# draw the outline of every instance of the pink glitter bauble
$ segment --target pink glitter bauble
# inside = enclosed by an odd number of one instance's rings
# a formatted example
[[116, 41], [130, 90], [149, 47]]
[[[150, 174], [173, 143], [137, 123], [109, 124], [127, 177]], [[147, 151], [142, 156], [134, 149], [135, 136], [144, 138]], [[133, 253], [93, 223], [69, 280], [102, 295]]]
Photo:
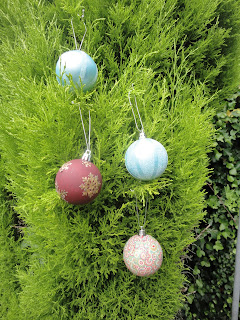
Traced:
[[160, 267], [162, 263], [163, 258], [163, 254], [161, 246], [156, 239], [149, 235], [142, 236], [138, 235], [134, 235], [129, 239], [125, 245], [123, 252], [123, 259], [125, 263], [127, 268], [134, 274], [138, 276], [149, 276], [155, 273]]

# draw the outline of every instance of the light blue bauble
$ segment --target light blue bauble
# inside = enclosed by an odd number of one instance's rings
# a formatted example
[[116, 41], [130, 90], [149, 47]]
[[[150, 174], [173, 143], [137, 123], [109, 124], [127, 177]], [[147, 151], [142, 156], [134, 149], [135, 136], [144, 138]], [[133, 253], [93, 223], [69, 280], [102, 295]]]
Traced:
[[63, 85], [67, 85], [71, 84], [69, 79], [71, 79], [76, 87], [79, 88], [83, 85], [83, 92], [90, 91], [95, 85], [97, 80], [98, 72], [97, 65], [90, 56], [83, 51], [79, 50], [72, 50], [63, 53], [59, 58], [56, 65], [56, 70], [57, 78], [58, 82]]
[[153, 139], [143, 137], [145, 138], [141, 138], [130, 145], [126, 152], [125, 157], [125, 161], [126, 167], [128, 171], [133, 177], [137, 179], [146, 181], [158, 178], [165, 170], [167, 166], [168, 162], [168, 157], [167, 152], [163, 145], [157, 141]]

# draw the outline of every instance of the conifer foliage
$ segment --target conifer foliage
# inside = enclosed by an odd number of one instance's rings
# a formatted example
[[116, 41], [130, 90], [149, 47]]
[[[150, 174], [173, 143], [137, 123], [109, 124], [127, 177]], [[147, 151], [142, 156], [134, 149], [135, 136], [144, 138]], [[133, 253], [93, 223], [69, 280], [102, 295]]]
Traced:
[[[208, 162], [207, 153], [211, 147], [213, 131], [211, 123], [214, 102], [219, 101], [221, 94], [229, 93], [239, 80], [235, 75], [239, 63], [236, 59], [239, 3], [234, 0], [165, 0], [119, 1], [105, 0], [56, 0], [50, 1], [2, 0], [0, 6], [0, 74], [1, 168], [1, 201], [0, 264], [1, 268], [0, 293], [0, 314], [2, 319], [59, 319], [136, 319], [172, 319], [182, 304], [181, 288], [183, 281], [181, 258], [183, 250], [194, 240], [191, 231], [203, 216], [204, 198], [202, 188], [208, 175]], [[59, 168], [67, 161], [81, 157], [86, 148], [77, 105], [81, 106], [85, 125], [90, 109], [92, 122], [92, 160], [101, 171], [103, 182], [101, 193], [92, 203], [84, 206], [73, 206], [61, 200], [55, 190], [54, 181]], [[169, 158], [168, 168], [159, 179], [148, 182], [138, 181], [129, 175], [124, 164], [124, 155], [129, 145], [138, 138], [128, 99], [132, 82], [147, 136], [157, 140], [166, 147]], [[138, 232], [133, 189], [139, 201], [139, 212], [142, 218], [147, 197], [151, 200], [147, 218], [147, 233], [155, 237], [162, 245], [164, 257], [161, 269], [148, 279], [135, 276], [126, 269], [122, 257], [123, 248], [127, 240]], [[72, 19], [79, 44], [85, 31], [79, 15], [84, 7], [87, 32], [82, 49], [93, 58], [100, 70], [96, 88], [90, 93], [74, 92], [56, 82], [55, 65], [60, 54], [75, 47], [71, 26]]]

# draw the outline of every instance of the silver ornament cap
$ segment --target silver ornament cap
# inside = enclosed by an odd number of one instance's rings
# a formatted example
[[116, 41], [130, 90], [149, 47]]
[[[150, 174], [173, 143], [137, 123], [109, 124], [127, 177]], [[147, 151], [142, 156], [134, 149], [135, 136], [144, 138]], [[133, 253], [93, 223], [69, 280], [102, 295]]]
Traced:
[[146, 234], [145, 230], [143, 226], [140, 226], [139, 236], [145, 236]]
[[140, 132], [139, 139], [143, 139], [147, 137], [146, 136], [143, 130], [143, 128]]
[[90, 161], [91, 157], [91, 152], [88, 148], [84, 153], [81, 159], [86, 161]]

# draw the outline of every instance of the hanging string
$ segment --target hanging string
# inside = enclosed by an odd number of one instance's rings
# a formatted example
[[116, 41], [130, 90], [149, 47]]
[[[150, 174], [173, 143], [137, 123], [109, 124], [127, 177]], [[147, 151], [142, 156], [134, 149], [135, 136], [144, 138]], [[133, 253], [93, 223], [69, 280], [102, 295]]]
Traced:
[[86, 25], [84, 21], [84, 14], [85, 10], [83, 8], [82, 13], [81, 17], [78, 13], [78, 15], [81, 19], [83, 23], [85, 28], [85, 32], [82, 39], [80, 44], [79, 49], [78, 48], [78, 46], [75, 33], [73, 23], [73, 19], [71, 19], [71, 22], [73, 34], [75, 43], [76, 50], [80, 50], [81, 50], [82, 45], [86, 34], [87, 33], [87, 29]]
[[75, 33], [73, 23], [73, 19], [71, 19], [71, 22], [73, 34], [74, 37], [76, 50], [78, 50], [78, 46]]
[[82, 12], [82, 16], [81, 14], [82, 21], [84, 25], [85, 29], [85, 32], [83, 36], [82, 40], [80, 44], [79, 50], [81, 50], [82, 45], [86, 34], [87, 33], [87, 29], [86, 25], [84, 21], [84, 14], [85, 10], [83, 8]]
[[81, 120], [84, 133], [86, 145], [87, 146], [87, 150], [90, 151], [90, 140], [91, 124], [91, 120], [90, 109], [89, 112], [89, 129], [88, 140], [87, 137], [84, 124], [81, 110], [80, 106], [79, 105], [79, 109]]
[[[131, 102], [130, 93], [132, 91], [129, 91], [128, 96], [130, 105], [132, 109], [133, 117], [134, 115], [135, 124], [137, 129], [140, 133], [144, 133], [144, 129], [142, 121], [139, 110], [137, 104], [136, 96], [134, 94], [135, 102], [135, 106], [137, 110], [138, 115], [140, 123], [141, 123], [141, 129], [139, 129], [136, 118], [134, 111], [133, 106]], [[132, 84], [133, 89], [134, 89], [134, 85]]]
[[148, 207], [147, 209], [148, 202], [148, 198], [146, 199], [145, 212], [143, 225], [140, 224], [140, 217], [138, 208], [137, 199], [136, 195], [135, 194], [136, 202], [136, 212], [138, 223], [139, 230], [140, 229], [145, 229], [146, 221], [147, 213]]
[[[81, 119], [81, 122], [84, 134], [86, 146], [87, 146], [87, 149], [83, 155], [82, 158], [84, 160], [90, 161], [91, 155], [90, 145], [91, 137], [91, 118], [90, 109], [89, 112], [89, 126], [88, 139], [87, 136], [83, 120], [83, 118], [80, 106], [79, 104], [79, 111]], [[74, 101], [72, 101], [72, 104], [74, 104]]]

